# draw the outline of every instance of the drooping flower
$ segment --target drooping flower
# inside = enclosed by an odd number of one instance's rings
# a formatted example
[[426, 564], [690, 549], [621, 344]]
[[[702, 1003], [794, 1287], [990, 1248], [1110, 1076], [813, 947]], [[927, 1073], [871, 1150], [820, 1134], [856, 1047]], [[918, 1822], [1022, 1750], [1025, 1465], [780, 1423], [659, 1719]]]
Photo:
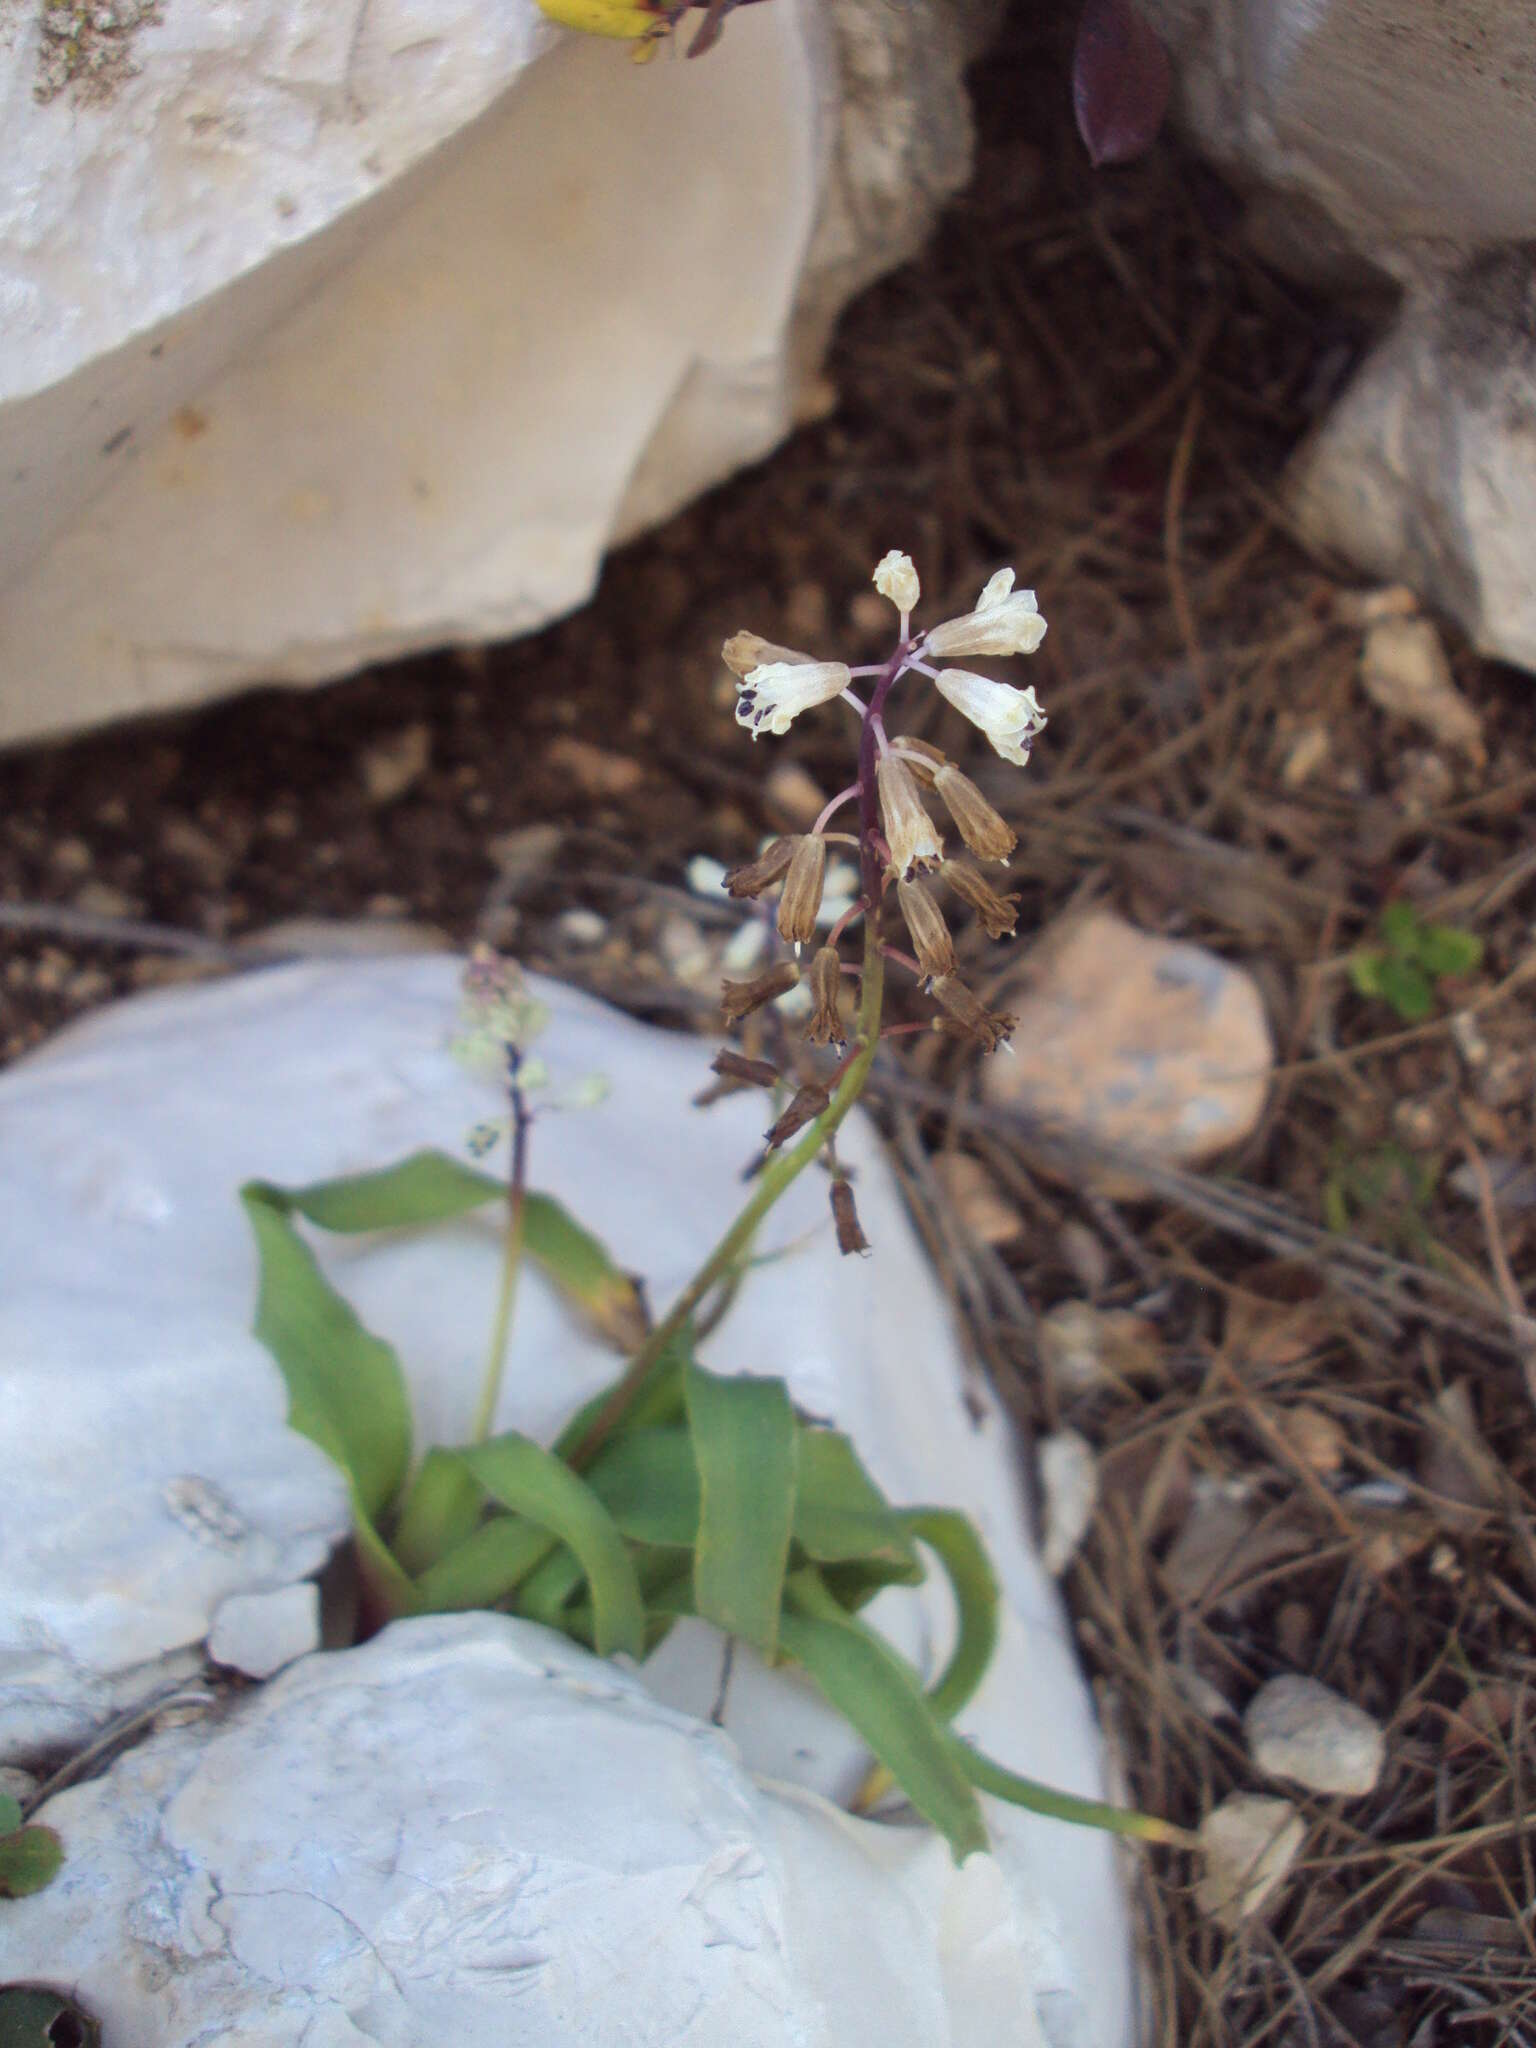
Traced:
[[800, 977], [798, 967], [793, 961], [780, 963], [748, 982], [723, 981], [722, 1006], [726, 1022], [734, 1023], [766, 1004], [776, 1000], [797, 986]]
[[925, 977], [953, 976], [956, 964], [953, 941], [946, 922], [931, 892], [922, 883], [901, 881], [897, 885], [898, 905], [909, 932], [920, 970]]
[[787, 733], [794, 718], [806, 710], [837, 698], [850, 686], [850, 669], [843, 663], [779, 662], [756, 665], [741, 681], [735, 716], [738, 724], [751, 731], [755, 739], [764, 729], [777, 736]]
[[1018, 1021], [1012, 1015], [988, 1011], [957, 976], [952, 973], [934, 979], [930, 991], [942, 1008], [961, 1030], [978, 1039], [988, 1052], [996, 1051], [1010, 1036]]
[[920, 582], [911, 557], [893, 549], [885, 555], [877, 566], [872, 579], [877, 590], [892, 602], [905, 619], [915, 609], [920, 599]]
[[1047, 722], [1032, 689], [1020, 689], [965, 670], [949, 669], [940, 671], [935, 680], [940, 693], [984, 733], [997, 753], [1015, 765], [1026, 765], [1033, 740]]
[[839, 1011], [842, 965], [837, 948], [824, 945], [812, 958], [809, 979], [816, 1007], [803, 1035], [812, 1044], [845, 1043], [847, 1035]]
[[803, 835], [795, 839], [778, 911], [777, 926], [780, 936], [798, 947], [814, 938], [824, 888], [826, 865], [826, 839], [820, 835]]
[[1015, 892], [1001, 894], [968, 862], [950, 859], [941, 864], [940, 877], [961, 899], [976, 911], [988, 936], [995, 939], [1014, 935], [1021, 897]]
[[940, 623], [926, 635], [925, 653], [935, 657], [974, 656], [999, 657], [1036, 652], [1047, 630], [1032, 590], [1014, 591], [1014, 570], [1004, 568], [992, 576], [981, 592], [974, 611]]
[[919, 795], [918, 785], [909, 767], [896, 754], [887, 752], [877, 763], [877, 784], [883, 833], [890, 849], [892, 872], [903, 881], [932, 868], [943, 855], [943, 842]]
[[754, 861], [724, 874], [723, 885], [732, 898], [755, 898], [781, 880], [788, 869], [795, 849], [795, 839], [789, 835], [772, 840]]
[[934, 785], [971, 852], [981, 858], [1006, 863], [1017, 845], [1016, 834], [974, 783], [957, 768], [946, 762], [934, 770]]

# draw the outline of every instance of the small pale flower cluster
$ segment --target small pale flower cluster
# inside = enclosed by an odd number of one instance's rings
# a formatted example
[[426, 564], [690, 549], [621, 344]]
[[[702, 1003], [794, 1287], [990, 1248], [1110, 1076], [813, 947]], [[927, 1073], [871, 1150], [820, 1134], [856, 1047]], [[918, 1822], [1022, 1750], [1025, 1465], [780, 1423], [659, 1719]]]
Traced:
[[[472, 951], [461, 982], [460, 1028], [450, 1042], [451, 1053], [471, 1069], [490, 1070], [523, 1098], [540, 1093], [544, 1109], [592, 1108], [605, 1099], [610, 1089], [606, 1076], [596, 1074], [583, 1077], [556, 1093], [549, 1093], [550, 1077], [546, 1062], [528, 1051], [549, 1026], [549, 1010], [528, 991], [519, 964], [478, 943]], [[467, 1148], [476, 1158], [485, 1156], [511, 1128], [512, 1117], [501, 1117], [478, 1122], [467, 1135]]]

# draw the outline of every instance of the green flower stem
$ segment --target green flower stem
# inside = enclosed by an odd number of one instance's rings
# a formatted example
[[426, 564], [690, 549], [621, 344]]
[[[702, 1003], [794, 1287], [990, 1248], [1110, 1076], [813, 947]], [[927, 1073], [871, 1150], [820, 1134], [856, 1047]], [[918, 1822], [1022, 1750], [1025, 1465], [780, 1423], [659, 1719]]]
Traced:
[[501, 1393], [525, 1240], [526, 1157], [529, 1114], [514, 1071], [511, 1087], [512, 1117], [512, 1141], [508, 1193], [508, 1211], [498, 1296], [480, 1396], [472, 1427], [471, 1442], [478, 1445], [488, 1440]]
[[878, 1045], [882, 1007], [884, 962], [875, 936], [875, 913], [867, 911], [856, 1052], [845, 1068], [827, 1109], [810, 1125], [796, 1145], [772, 1159], [758, 1177], [753, 1194], [693, 1278], [629, 1364], [600, 1409], [574, 1444], [560, 1443], [559, 1451], [575, 1469], [583, 1469], [632, 1408], [674, 1338], [717, 1282], [728, 1278], [750, 1247], [759, 1226], [783, 1194], [829, 1142], [863, 1091]]

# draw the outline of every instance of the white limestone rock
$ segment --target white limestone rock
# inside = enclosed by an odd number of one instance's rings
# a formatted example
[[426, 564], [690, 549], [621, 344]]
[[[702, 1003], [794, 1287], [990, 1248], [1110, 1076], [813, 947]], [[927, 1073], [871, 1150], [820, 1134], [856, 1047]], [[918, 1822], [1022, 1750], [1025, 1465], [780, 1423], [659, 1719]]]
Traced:
[[306, 1582], [269, 1591], [232, 1595], [220, 1604], [208, 1636], [207, 1649], [211, 1662], [254, 1679], [266, 1679], [321, 1645], [319, 1592], [314, 1584]]
[[1070, 2000], [1052, 1930], [985, 1856], [956, 1872], [935, 1836], [851, 1821], [812, 1796], [754, 1781], [726, 1735], [653, 1702], [631, 1673], [597, 1663], [539, 1627], [490, 1615], [402, 1622], [363, 1649], [306, 1660], [222, 1720], [161, 1734], [45, 1810], [68, 1844], [65, 1868], [51, 1889], [6, 1911], [6, 1968], [25, 1977], [60, 1977], [103, 2023], [106, 2040], [180, 2048], [214, 2040], [243, 2047], [482, 2040], [516, 2048], [677, 2048], [917, 2048], [944, 2041], [1101, 2044], [1110, 2037], [1059, 2025]]
[[1420, 0], [1376, 0], [1367, 8], [1345, 0], [1141, 0], [1142, 10], [1167, 39], [1174, 53], [1178, 113], [1206, 151], [1255, 198], [1250, 224], [1266, 254], [1316, 281], [1358, 275], [1362, 259], [1401, 281], [1437, 274], [1477, 250], [1536, 237], [1536, 71], [1530, 60], [1530, 12], [1523, 0], [1457, 0], [1455, 7], [1427, 6]]
[[1232, 1793], [1206, 1816], [1198, 1829], [1203, 1865], [1195, 1895], [1198, 1908], [1225, 1928], [1236, 1931], [1246, 1919], [1262, 1912], [1277, 1897], [1306, 1839], [1306, 1823], [1289, 1800], [1247, 1793]]
[[[427, 956], [298, 965], [139, 998], [91, 1019], [0, 1078], [0, 1128], [12, 1167], [0, 1181], [7, 1286], [0, 1293], [0, 1438], [26, 1447], [0, 1500], [0, 1755], [22, 1759], [85, 1740], [113, 1705], [142, 1699], [190, 1665], [231, 1597], [290, 1586], [313, 1574], [347, 1527], [340, 1483], [318, 1450], [286, 1429], [280, 1376], [250, 1336], [255, 1260], [235, 1191], [250, 1176], [294, 1183], [385, 1162], [429, 1143], [452, 1147], [493, 1108], [494, 1091], [450, 1056], [458, 963]], [[892, 1498], [961, 1503], [981, 1527], [1005, 1591], [999, 1657], [961, 1728], [1016, 1769], [1091, 1795], [1102, 1791], [1099, 1741], [1064, 1619], [1028, 1540], [1013, 1443], [997, 1411], [972, 1420], [949, 1313], [868, 1132], [854, 1121], [844, 1144], [875, 1258], [839, 1260], [826, 1219], [824, 1188], [808, 1175], [774, 1214], [762, 1248], [787, 1257], [755, 1270], [705, 1355], [715, 1367], [785, 1375], [798, 1404], [845, 1427]], [[539, 1124], [532, 1178], [567, 1202], [666, 1303], [713, 1240], [761, 1134], [761, 1104], [741, 1097], [691, 1111], [705, 1057], [700, 1043], [646, 1030], [569, 991], [546, 986], [554, 1078], [604, 1071], [616, 1084], [604, 1105]], [[956, 2012], [1018, 2004], [1017, 1958], [1023, 1954], [1053, 2048], [1113, 2048], [1128, 2038], [1128, 1965], [1109, 1843], [987, 1802], [1003, 1885], [992, 1893], [994, 1992], [956, 1966]], [[409, 1375], [419, 1443], [462, 1439], [472, 1410], [500, 1255], [493, 1221], [473, 1216], [439, 1231], [320, 1243], [323, 1259], [370, 1327], [397, 1344]], [[853, 1734], [801, 1680], [738, 1655], [725, 1721], [751, 1773], [845, 1801], [868, 1766]], [[152, 1948], [165, 1895], [107, 1843], [116, 1802], [171, 1799], [203, 1736], [188, 1730], [156, 1740], [66, 1810], [73, 1879], [42, 1942], [57, 1972], [102, 1870], [139, 1902], [121, 1909]], [[286, 1950], [355, 1961], [364, 2009], [379, 1987], [372, 1955], [441, 1930], [452, 1954], [475, 1937], [434, 1912], [430, 1877], [407, 1858], [416, 1905], [341, 1907], [367, 1935], [355, 1944], [332, 1906], [296, 1905], [277, 1933], [253, 1904], [249, 1955], [278, 2016], [220, 2038], [290, 2041]], [[531, 1273], [524, 1286], [499, 1421], [546, 1438], [615, 1368]], [[173, 1944], [205, 1965], [243, 1946], [246, 1909], [217, 1904], [248, 1885], [221, 1877], [224, 1833], [251, 1830], [258, 1859], [278, 1856], [252, 1796], [209, 1826], [204, 1908], [181, 1907]], [[679, 1628], [642, 1672], [646, 1690], [673, 1708], [706, 1716], [719, 1686], [720, 1640], [697, 1624]], [[951, 1623], [945, 1593], [886, 1594], [871, 1614], [922, 1668], [937, 1668]], [[941, 1843], [839, 1819], [853, 1864], [910, 1854], [947, 1869]], [[277, 1701], [350, 1696], [346, 1671], [383, 1666], [305, 1657], [270, 1688]], [[372, 1773], [385, 1814], [426, 1835], [404, 1752]], [[157, 1984], [121, 1992], [163, 2001], [123, 2036], [177, 2041], [176, 1968]], [[914, 1910], [966, 1945], [971, 1895], [946, 1880]], [[305, 1839], [306, 1894], [332, 1899], [319, 1864], [354, 1857], [345, 1832]], [[469, 1643], [508, 1624], [463, 1622], [392, 1630], [385, 1642]], [[677, 1781], [658, 1769], [636, 1839], [676, 1825]], [[571, 1656], [601, 1697], [631, 1690], [621, 1674], [535, 1635], [542, 1662]], [[523, 1737], [515, 1712], [485, 1710], [512, 1773]], [[571, 1733], [569, 1771], [599, 1770], [586, 1723]], [[494, 1863], [470, 1859], [467, 1887], [500, 1885]], [[828, 1950], [856, 1946], [818, 1904]], [[875, 2029], [866, 2038], [927, 2043], [945, 2034]], [[375, 2039], [424, 2040], [406, 2021]], [[460, 1811], [427, 1789], [425, 1811]], [[981, 2018], [951, 2038], [989, 2038]]]
[[1287, 1673], [1268, 1681], [1255, 1695], [1244, 1716], [1245, 1735], [1255, 1766], [1268, 1776], [1285, 1778], [1322, 1794], [1362, 1796], [1375, 1790], [1386, 1756], [1383, 1730], [1374, 1717], [1314, 1678]]
[[817, 0], [741, 9], [707, 61], [631, 65], [619, 44], [556, 32], [530, 0], [259, 0], [235, 9], [168, 0], [132, 37], [131, 74], [87, 104], [71, 90], [39, 103], [37, 8], [0, 33], [0, 109], [9, 175], [0, 211], [0, 743], [208, 697], [250, 681], [312, 682], [412, 648], [526, 632], [586, 598], [605, 550], [773, 446], [794, 421], [836, 312], [859, 285], [911, 252], [970, 162], [962, 70], [979, 8], [945, 0], [900, 8], [849, 0], [829, 20]]
[[1340, 556], [1381, 581], [1408, 585], [1424, 600], [1455, 618], [1481, 652], [1536, 672], [1536, 571], [1526, 539], [1536, 518], [1536, 269], [1529, 246], [1488, 255], [1453, 277], [1417, 290], [1291, 465], [1285, 495], [1304, 535], [1317, 549]]

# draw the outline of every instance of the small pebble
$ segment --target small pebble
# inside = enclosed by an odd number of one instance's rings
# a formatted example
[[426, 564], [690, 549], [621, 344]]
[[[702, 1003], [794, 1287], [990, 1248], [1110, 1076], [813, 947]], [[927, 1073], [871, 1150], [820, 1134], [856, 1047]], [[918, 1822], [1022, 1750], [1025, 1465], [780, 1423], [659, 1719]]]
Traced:
[[1255, 1766], [1267, 1776], [1286, 1778], [1318, 1793], [1357, 1796], [1371, 1793], [1378, 1783], [1385, 1758], [1385, 1737], [1375, 1718], [1315, 1679], [1287, 1673], [1264, 1684], [1251, 1702], [1243, 1719], [1247, 1743]]
[[384, 806], [397, 800], [422, 779], [430, 764], [432, 745], [431, 728], [423, 721], [416, 721], [371, 743], [362, 750], [357, 763], [367, 801], [374, 806]]
[[1049, 1575], [1059, 1577], [1077, 1551], [1091, 1523], [1099, 1494], [1097, 1462], [1091, 1445], [1079, 1432], [1067, 1429], [1040, 1438], [1036, 1451], [1043, 1502], [1042, 1560]]
[[1265, 1906], [1275, 1896], [1300, 1851], [1305, 1838], [1305, 1823], [1289, 1800], [1246, 1793], [1234, 1793], [1205, 1817], [1198, 1832], [1206, 1866], [1196, 1886], [1196, 1902], [1201, 1911], [1225, 1928], [1234, 1929]]
[[989, 1171], [970, 1154], [946, 1150], [932, 1159], [934, 1172], [944, 1196], [963, 1226], [984, 1245], [998, 1246], [1014, 1242], [1023, 1230], [1022, 1218], [1001, 1191]]
[[559, 938], [569, 946], [586, 949], [601, 944], [607, 934], [607, 921], [595, 911], [584, 907], [575, 907], [562, 912], [555, 922], [555, 929]]
[[118, 919], [130, 919], [142, 916], [144, 907], [141, 900], [104, 881], [93, 879], [85, 882], [74, 894], [72, 902], [75, 909], [87, 915]]
[[632, 793], [644, 779], [644, 769], [640, 761], [598, 747], [590, 742], [570, 736], [562, 736], [551, 743], [544, 756], [545, 767], [568, 776], [587, 794], [594, 797], [613, 799]]

